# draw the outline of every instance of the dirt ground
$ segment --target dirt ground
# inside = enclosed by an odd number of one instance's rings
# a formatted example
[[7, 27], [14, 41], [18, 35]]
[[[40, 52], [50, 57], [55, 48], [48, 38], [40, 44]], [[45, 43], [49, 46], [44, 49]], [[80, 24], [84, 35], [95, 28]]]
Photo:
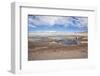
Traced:
[[31, 42], [28, 42], [28, 59], [29, 61], [34, 60], [50, 60], [54, 59], [52, 60], [57, 59], [73, 59], [84, 58], [88, 58], [88, 52], [87, 43], [82, 43], [79, 45], [69, 45], [65, 46], [57, 43], [50, 43], [43, 41], [45, 42], [33, 42], [35, 43]]

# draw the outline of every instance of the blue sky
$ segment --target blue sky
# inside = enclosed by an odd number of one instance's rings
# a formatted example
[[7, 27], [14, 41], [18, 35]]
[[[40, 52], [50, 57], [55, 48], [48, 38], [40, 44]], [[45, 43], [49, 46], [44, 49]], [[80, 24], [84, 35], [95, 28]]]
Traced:
[[36, 15], [28, 15], [28, 31], [31, 32], [87, 32], [88, 30], [88, 18], [86, 17], [72, 16], [50, 16]]

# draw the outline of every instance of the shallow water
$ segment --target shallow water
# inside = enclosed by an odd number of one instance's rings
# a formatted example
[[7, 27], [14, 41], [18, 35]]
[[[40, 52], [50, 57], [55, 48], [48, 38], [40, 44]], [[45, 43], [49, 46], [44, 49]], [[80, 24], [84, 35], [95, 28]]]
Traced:
[[76, 45], [80, 43], [78, 40], [73, 40], [69, 39], [71, 40], [67, 39], [69, 40], [62, 40], [59, 42], [65, 45]]
[[41, 41], [41, 42], [45, 40], [47, 40], [47, 41], [51, 39], [53, 41], [57, 41], [55, 42], [60, 43], [64, 45], [75, 45], [80, 44], [80, 40], [72, 39], [67, 37], [61, 36], [53, 36], [45, 37], [41, 37], [37, 36], [39, 37], [33, 37], [29, 38], [29, 41], [33, 42], [36, 41]]

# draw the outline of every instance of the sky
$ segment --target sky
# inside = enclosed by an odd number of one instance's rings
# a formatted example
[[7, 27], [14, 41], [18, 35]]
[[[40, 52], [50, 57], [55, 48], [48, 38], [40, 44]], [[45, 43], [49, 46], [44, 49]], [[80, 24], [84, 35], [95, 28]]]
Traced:
[[28, 15], [28, 32], [87, 32], [88, 30], [88, 17], [73, 16], [52, 16], [38, 15]]

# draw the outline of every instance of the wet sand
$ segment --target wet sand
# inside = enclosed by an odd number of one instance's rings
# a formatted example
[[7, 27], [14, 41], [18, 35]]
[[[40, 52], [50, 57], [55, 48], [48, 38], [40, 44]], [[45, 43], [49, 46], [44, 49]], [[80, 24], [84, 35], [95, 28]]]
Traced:
[[28, 42], [28, 59], [29, 61], [34, 60], [50, 60], [54, 59], [52, 60], [57, 59], [75, 59], [84, 58], [88, 58], [88, 52], [87, 43], [82, 43], [79, 45], [67, 45], [67, 46], [56, 43], [47, 42], [43, 41], [45, 42], [34, 42], [34, 43], [32, 42]]

